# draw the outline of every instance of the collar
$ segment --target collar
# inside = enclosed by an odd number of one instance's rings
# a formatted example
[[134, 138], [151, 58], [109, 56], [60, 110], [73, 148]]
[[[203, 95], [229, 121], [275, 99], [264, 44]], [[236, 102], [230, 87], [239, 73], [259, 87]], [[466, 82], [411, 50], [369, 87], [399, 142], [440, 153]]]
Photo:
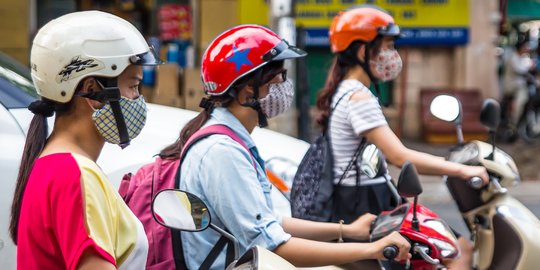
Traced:
[[248, 131], [234, 115], [226, 108], [220, 107], [216, 107], [213, 111], [211, 115], [211, 119], [206, 123], [208, 124], [204, 126], [215, 124], [223, 124], [227, 126], [233, 130], [244, 142], [249, 149], [250, 149], [256, 146]]

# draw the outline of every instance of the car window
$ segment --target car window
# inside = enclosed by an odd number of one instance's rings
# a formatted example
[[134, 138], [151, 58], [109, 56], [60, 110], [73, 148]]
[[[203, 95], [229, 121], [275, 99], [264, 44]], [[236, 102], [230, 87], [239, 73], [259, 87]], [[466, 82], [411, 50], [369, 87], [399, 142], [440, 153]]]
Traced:
[[14, 60], [0, 53], [0, 102], [9, 109], [14, 108], [22, 108], [26, 107], [34, 100], [39, 98], [31, 81], [29, 69], [23, 66]]

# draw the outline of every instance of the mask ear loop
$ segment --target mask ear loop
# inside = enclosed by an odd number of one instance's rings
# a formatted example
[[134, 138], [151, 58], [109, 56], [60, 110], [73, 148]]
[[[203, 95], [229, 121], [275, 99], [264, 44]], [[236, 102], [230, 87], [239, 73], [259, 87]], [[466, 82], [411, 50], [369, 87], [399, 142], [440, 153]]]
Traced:
[[380, 85], [379, 87], [380, 80], [376, 77], [374, 75], [371, 70], [369, 65], [370, 61], [370, 53], [374, 46], [382, 37], [381, 35], [377, 35], [375, 39], [371, 42], [365, 43], [365, 47], [364, 56], [365, 61], [361, 61], [355, 54], [355, 59], [358, 64], [362, 67], [367, 74], [375, 88], [375, 95], [380, 98]]
[[258, 100], [260, 83], [262, 78], [262, 69], [258, 69], [254, 75], [253, 96], [249, 97], [253, 100], [244, 103], [240, 103], [240, 105], [253, 108], [257, 112], [258, 116], [259, 127], [264, 127], [268, 126], [267, 116], [263, 113], [262, 109]]

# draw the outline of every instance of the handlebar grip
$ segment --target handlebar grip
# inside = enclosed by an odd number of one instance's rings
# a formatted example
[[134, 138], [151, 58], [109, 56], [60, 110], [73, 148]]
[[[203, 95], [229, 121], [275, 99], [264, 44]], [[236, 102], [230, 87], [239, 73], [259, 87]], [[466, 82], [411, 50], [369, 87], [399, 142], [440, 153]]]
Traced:
[[397, 246], [393, 245], [389, 246], [388, 246], [383, 249], [383, 255], [386, 259], [391, 260], [392, 260], [397, 257], [399, 250]]
[[480, 189], [483, 185], [483, 181], [480, 177], [474, 176], [476, 177], [473, 177], [469, 180], [468, 181], [469, 186], [470, 186], [475, 189]]

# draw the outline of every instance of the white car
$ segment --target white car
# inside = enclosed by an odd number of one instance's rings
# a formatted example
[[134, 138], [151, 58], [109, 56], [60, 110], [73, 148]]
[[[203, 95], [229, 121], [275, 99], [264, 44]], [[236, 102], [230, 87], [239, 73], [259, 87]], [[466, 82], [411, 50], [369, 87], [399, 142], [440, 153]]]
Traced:
[[[0, 268], [6, 270], [16, 268], [16, 248], [9, 235], [8, 231], [12, 199], [27, 131], [33, 115], [26, 107], [37, 97], [29, 75], [29, 70], [12, 59], [0, 53], [0, 171], [1, 175], [0, 204]], [[170, 107], [152, 104], [148, 104], [147, 124], [139, 136], [133, 140], [130, 146], [122, 151], [117, 145], [106, 144], [99, 159], [98, 163], [117, 188], [123, 175], [129, 172], [135, 172], [143, 165], [152, 161], [155, 155], [165, 146], [175, 141], [184, 125], [197, 114], [196, 112]], [[256, 128], [252, 135], [259, 149], [262, 158], [266, 160], [268, 168], [289, 186], [299, 163], [310, 145], [305, 142], [270, 130]], [[275, 206], [279, 212], [285, 215], [291, 215], [286, 190], [284, 195], [275, 187], [272, 194]], [[52, 126], [53, 122], [51, 118], [48, 125]]]

